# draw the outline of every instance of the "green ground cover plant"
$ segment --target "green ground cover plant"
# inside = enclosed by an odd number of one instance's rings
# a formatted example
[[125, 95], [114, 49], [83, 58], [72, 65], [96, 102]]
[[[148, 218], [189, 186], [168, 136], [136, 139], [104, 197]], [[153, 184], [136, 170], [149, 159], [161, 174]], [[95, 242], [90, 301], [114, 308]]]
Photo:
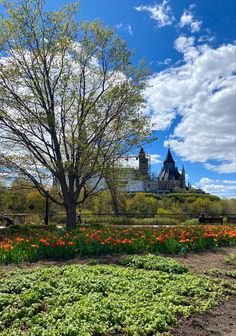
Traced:
[[231, 253], [227, 258], [226, 257], [224, 261], [229, 264], [232, 265], [236, 266], [236, 253]]
[[[204, 311], [216, 304], [219, 297], [231, 294], [235, 291], [231, 285], [224, 280], [216, 281], [206, 276], [198, 276], [188, 272], [181, 274], [167, 271], [138, 269], [131, 267], [122, 267], [111, 265], [73, 265], [60, 267], [41, 267], [25, 270], [19, 269], [1, 274], [0, 285], [0, 336], [9, 336], [27, 335], [36, 336], [46, 336], [50, 335], [59, 336], [109, 336], [107, 335], [148, 336], [160, 335], [172, 327], [179, 316], [187, 316], [196, 311]], [[157, 264], [161, 261], [157, 258]], [[170, 260], [166, 263], [170, 265]]]
[[175, 273], [180, 274], [184, 273], [188, 271], [187, 267], [171, 258], [164, 258], [159, 256], [151, 255], [153, 254], [149, 254], [144, 256], [139, 255], [135, 255], [129, 256], [121, 260], [122, 264], [128, 266], [137, 268], [141, 268], [149, 270], [158, 270], [163, 271], [169, 273]]
[[[206, 271], [205, 274], [213, 276], [227, 276], [233, 278], [235, 278], [236, 280], [236, 270], [231, 270], [227, 271], [218, 269], [213, 269]], [[235, 286], [236, 288], [236, 285]]]
[[231, 277], [236, 279], [236, 270], [232, 270], [234, 271], [227, 271], [226, 274], [227, 275]]

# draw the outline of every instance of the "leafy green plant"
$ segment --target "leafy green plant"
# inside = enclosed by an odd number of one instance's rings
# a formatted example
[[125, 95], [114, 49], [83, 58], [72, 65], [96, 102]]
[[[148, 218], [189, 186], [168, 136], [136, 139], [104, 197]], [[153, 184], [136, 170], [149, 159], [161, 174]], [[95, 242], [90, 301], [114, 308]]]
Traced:
[[122, 259], [121, 263], [124, 265], [137, 268], [141, 268], [149, 270], [158, 270], [169, 273], [174, 273], [181, 274], [186, 272], [189, 270], [185, 266], [171, 258], [157, 256], [152, 254], [142, 256], [138, 255], [134, 255], [126, 257], [127, 258]]
[[184, 222], [183, 225], [187, 225], [185, 226], [190, 225], [198, 225], [199, 224], [199, 220], [196, 218], [191, 218], [193, 219], [189, 219]]
[[[17, 269], [3, 274], [0, 283], [0, 336], [28, 335], [41, 336], [53, 335], [64, 336], [91, 336], [98, 335], [103, 336], [121, 334], [132, 336], [145, 336], [156, 335], [169, 329], [176, 321], [179, 316], [187, 316], [196, 311], [204, 311], [216, 304], [219, 297], [233, 293], [233, 289], [229, 286], [220, 281], [216, 282], [208, 277], [195, 275], [189, 272], [181, 274], [132, 268], [127, 268], [111, 265], [71, 265], [60, 267], [41, 267], [27, 270]], [[170, 266], [170, 261], [165, 262]]]
[[225, 262], [229, 264], [234, 265], [236, 266], [236, 253], [233, 253], [231, 254], [223, 260], [225, 261]]
[[[208, 275], [220, 277], [221, 276], [228, 276], [232, 278], [236, 278], [236, 270], [226, 271], [218, 269], [212, 269], [207, 271], [204, 273]], [[236, 289], [236, 284], [235, 287]]]
[[232, 270], [234, 271], [228, 271], [227, 270], [226, 275], [236, 279], [236, 270]]

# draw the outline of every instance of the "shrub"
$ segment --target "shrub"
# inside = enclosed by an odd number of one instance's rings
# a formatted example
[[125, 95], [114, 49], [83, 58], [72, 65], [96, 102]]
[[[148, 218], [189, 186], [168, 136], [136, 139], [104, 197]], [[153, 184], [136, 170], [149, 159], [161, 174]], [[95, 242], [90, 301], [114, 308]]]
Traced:
[[125, 225], [176, 225], [180, 224], [180, 221], [176, 219], [170, 218], [165, 218], [157, 216], [152, 218], [131, 218], [124, 216], [117, 217], [113, 216], [87, 216], [89, 217], [83, 216], [82, 219], [83, 224], [92, 224], [90, 225], [99, 224], [104, 224]]
[[42, 225], [42, 218], [43, 216], [38, 215], [40, 214], [35, 214], [31, 213], [33, 214], [28, 214], [26, 217], [26, 222], [32, 224], [38, 225]]
[[199, 224], [199, 220], [197, 218], [194, 218], [186, 220], [186, 221], [182, 224], [187, 226], [190, 225], [198, 225]]
[[131, 213], [135, 213], [145, 215], [155, 215], [157, 209], [158, 203], [156, 199], [152, 197], [147, 196], [145, 193], [136, 193], [131, 199], [127, 200], [127, 211]]
[[65, 224], [66, 222], [66, 214], [64, 213], [58, 213], [54, 215], [50, 218], [50, 219], [54, 222], [58, 224]]

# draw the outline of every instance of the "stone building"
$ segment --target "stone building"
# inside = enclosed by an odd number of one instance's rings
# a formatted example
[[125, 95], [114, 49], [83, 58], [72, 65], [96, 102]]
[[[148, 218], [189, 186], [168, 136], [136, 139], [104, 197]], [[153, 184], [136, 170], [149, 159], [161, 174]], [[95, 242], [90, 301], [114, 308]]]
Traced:
[[176, 188], [180, 188], [184, 190], [186, 190], [185, 179], [185, 170], [183, 165], [181, 173], [179, 172], [177, 167], [175, 165], [175, 161], [174, 161], [171, 153], [169, 147], [165, 161], [164, 159], [164, 164], [157, 178], [158, 182], [158, 189], [161, 190], [165, 191], [166, 190], [170, 192], [176, 189]]
[[139, 162], [139, 178], [144, 180], [149, 178], [149, 161], [143, 148], [141, 148], [138, 158]]
[[168, 193], [173, 192], [177, 187], [185, 191], [187, 190], [185, 178], [185, 170], [183, 166], [180, 174], [171, 153], [170, 148], [168, 148], [167, 156], [163, 163], [163, 166], [157, 178], [151, 178], [149, 172], [149, 160], [143, 148], [142, 147], [140, 151], [138, 156], [139, 164], [138, 173], [135, 175], [140, 177], [136, 179], [128, 179], [126, 186], [124, 188], [125, 191], [132, 192], [143, 191], [157, 193]]

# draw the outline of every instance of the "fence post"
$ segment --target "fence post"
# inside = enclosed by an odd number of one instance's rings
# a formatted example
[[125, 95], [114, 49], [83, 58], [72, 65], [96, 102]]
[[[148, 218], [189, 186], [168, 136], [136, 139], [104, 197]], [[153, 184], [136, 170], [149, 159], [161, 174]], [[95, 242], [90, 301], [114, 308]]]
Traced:
[[48, 225], [49, 221], [49, 199], [48, 194], [45, 199], [45, 211], [44, 224], [47, 225]]

